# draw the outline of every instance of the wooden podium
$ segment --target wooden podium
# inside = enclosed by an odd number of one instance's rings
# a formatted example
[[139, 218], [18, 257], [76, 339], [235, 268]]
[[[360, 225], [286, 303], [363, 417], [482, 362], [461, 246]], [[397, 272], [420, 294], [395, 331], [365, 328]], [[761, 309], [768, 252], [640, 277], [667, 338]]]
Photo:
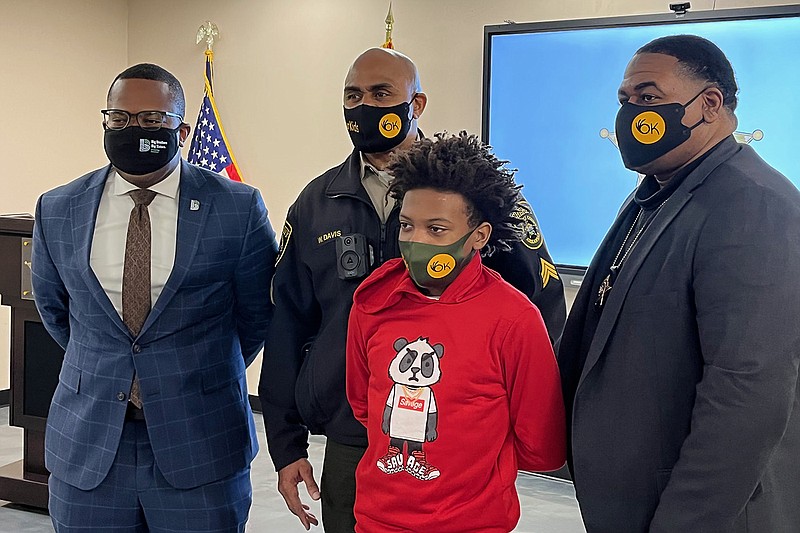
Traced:
[[33, 301], [30, 266], [32, 242], [33, 217], [0, 216], [0, 291], [3, 305], [11, 306], [11, 374], [10, 425], [23, 428], [24, 434], [23, 459], [0, 467], [0, 500], [46, 509], [48, 501], [48, 474], [44, 464], [44, 434], [49, 405], [56, 387], [64, 352], [45, 330]]

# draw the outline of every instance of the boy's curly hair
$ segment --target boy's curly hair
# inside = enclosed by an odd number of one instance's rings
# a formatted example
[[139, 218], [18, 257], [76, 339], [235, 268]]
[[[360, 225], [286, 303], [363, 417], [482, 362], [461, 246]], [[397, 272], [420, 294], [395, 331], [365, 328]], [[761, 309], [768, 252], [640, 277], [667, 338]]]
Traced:
[[433, 189], [438, 191], [458, 193], [466, 199], [469, 226], [474, 227], [484, 221], [488, 222], [492, 227], [491, 237], [481, 254], [489, 257], [496, 249], [509, 250], [512, 242], [522, 240], [522, 225], [510, 215], [522, 197], [520, 193], [521, 186], [514, 182], [515, 169], [510, 169], [505, 166], [509, 161], [499, 160], [491, 151], [491, 147], [482, 143], [477, 136], [462, 131], [456, 135], [449, 135], [445, 132], [435, 134], [435, 139], [423, 139], [415, 143], [409, 150], [395, 153], [389, 163], [387, 170], [394, 178], [387, 193], [401, 202], [408, 191], [416, 189]]

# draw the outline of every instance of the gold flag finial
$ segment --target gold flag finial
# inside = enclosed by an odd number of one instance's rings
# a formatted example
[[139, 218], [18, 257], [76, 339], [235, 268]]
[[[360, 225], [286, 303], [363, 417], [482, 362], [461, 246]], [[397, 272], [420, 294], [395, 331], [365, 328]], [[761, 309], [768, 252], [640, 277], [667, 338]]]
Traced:
[[217, 25], [211, 21], [207, 21], [199, 27], [196, 37], [196, 44], [200, 44], [204, 39], [206, 43], [206, 51], [212, 51], [214, 43], [219, 37], [219, 31]]
[[392, 40], [392, 31], [393, 27], [394, 19], [392, 11], [392, 2], [390, 1], [388, 13], [385, 20], [386, 28], [386, 34], [385, 41], [381, 48], [393, 49], [394, 48]]

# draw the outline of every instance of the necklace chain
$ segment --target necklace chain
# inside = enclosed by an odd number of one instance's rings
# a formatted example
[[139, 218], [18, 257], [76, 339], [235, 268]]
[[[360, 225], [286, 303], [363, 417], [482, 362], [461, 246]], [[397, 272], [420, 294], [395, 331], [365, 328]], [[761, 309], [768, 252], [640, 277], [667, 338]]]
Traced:
[[[637, 243], [640, 237], [649, 224], [644, 222], [632, 239], [629, 247], [625, 251], [625, 246], [633, 230], [636, 226], [643, 213], [644, 209], [641, 206], [639, 211], [627, 233], [611, 265], [611, 269], [619, 269]], [[664, 200], [655, 210], [650, 219], [651, 220], [656, 216], [667, 200]], [[620, 256], [623, 252], [624, 249], [625, 253], [620, 260]]]
[[641, 233], [641, 228], [634, 237], [633, 241], [631, 242], [631, 246], [622, 258], [622, 259], [618, 264], [617, 262], [621, 255], [630, 236], [637, 224], [643, 212], [641, 206], [621, 245], [611, 265], [611, 269], [619, 268], [626, 258], [630, 250], [633, 246]]
[[640, 237], [649, 224], [662, 208], [668, 199], [666, 199], [658, 206], [648, 220], [643, 222], [641, 226], [632, 239], [630, 245], [626, 250], [626, 245], [634, 229], [642, 216], [644, 209], [641, 207], [627, 233], [610, 267], [610, 272], [603, 280], [598, 291], [598, 296], [595, 304], [598, 308], [602, 308], [605, 302], [606, 297], [613, 287], [617, 273], [634, 247], [636, 246]]

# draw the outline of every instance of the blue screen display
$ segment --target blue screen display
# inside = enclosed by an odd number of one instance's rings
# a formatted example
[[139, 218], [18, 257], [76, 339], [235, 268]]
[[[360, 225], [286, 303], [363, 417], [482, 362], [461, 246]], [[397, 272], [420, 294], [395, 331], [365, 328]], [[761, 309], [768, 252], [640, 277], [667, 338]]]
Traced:
[[527, 200], [532, 204], [554, 261], [560, 265], [587, 266], [626, 197], [638, 184], [638, 175], [624, 168], [614, 141], [614, 123], [618, 108], [617, 91], [627, 64], [638, 48], [657, 37], [673, 34], [696, 34], [717, 43], [732, 63], [739, 86], [737, 139], [748, 142], [766, 161], [798, 185], [800, 181], [800, 143], [795, 132], [800, 126], [800, 107], [795, 96], [800, 85], [800, 63], [795, 55], [800, 48], [800, 17], [777, 18], [660, 24], [491, 35], [488, 110], [488, 139], [498, 157], [510, 160]]

